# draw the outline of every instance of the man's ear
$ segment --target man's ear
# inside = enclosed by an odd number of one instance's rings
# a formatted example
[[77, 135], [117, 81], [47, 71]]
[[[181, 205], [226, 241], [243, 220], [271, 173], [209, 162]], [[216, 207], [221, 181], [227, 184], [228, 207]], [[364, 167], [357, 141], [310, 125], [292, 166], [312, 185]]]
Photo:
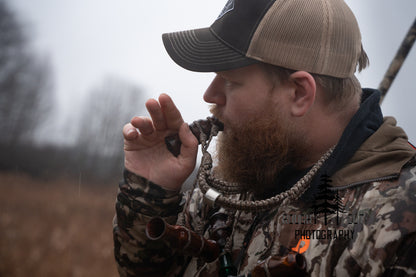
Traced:
[[292, 92], [290, 99], [290, 105], [291, 103], [290, 110], [292, 116], [299, 117], [304, 116], [308, 111], [313, 104], [315, 100], [316, 94], [316, 84], [315, 80], [311, 74], [307, 72], [303, 71], [296, 71], [290, 75], [290, 79], [294, 86], [294, 90]]

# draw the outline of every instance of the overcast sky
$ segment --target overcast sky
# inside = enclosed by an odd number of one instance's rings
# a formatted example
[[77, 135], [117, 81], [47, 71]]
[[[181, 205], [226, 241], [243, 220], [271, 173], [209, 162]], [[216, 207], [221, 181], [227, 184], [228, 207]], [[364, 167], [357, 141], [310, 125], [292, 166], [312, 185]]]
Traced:
[[[74, 116], [74, 107], [80, 106], [88, 91], [100, 84], [106, 75], [115, 75], [136, 84], [144, 90], [149, 97], [156, 97], [161, 93], [169, 93], [174, 99], [181, 110], [186, 121], [191, 121], [208, 116], [207, 104], [203, 102], [202, 96], [212, 77], [213, 73], [195, 73], [184, 70], [171, 61], [164, 49], [161, 37], [162, 33], [210, 26], [225, 5], [226, 0], [162, 0], [156, 1], [126, 0], [7, 0], [27, 25], [35, 48], [41, 53], [49, 55], [53, 66], [58, 103], [56, 107], [55, 124], [58, 129]], [[416, 15], [416, 0], [348, 0], [347, 2], [355, 14], [361, 28], [364, 47], [370, 58], [370, 68], [357, 76], [364, 87], [377, 87]], [[416, 129], [414, 108], [416, 97], [416, 51], [414, 46], [382, 106], [383, 114], [395, 116], [399, 123], [407, 132], [412, 142], [416, 142]], [[53, 134], [66, 134], [55, 139], [71, 139], [71, 134], [57, 131]]]

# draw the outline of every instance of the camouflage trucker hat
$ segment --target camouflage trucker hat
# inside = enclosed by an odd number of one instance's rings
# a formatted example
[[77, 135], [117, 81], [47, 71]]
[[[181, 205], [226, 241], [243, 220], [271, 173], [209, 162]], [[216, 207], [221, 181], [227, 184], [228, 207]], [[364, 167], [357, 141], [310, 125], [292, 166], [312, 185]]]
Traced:
[[303, 70], [313, 73], [342, 78], [350, 77], [354, 74], [361, 51], [361, 34], [355, 17], [350, 9], [343, 0], [229, 0], [211, 27], [164, 34], [162, 36], [165, 48], [172, 59], [185, 69], [201, 72], [218, 72], [237, 68], [261, 61], [267, 63], [295, 70]]

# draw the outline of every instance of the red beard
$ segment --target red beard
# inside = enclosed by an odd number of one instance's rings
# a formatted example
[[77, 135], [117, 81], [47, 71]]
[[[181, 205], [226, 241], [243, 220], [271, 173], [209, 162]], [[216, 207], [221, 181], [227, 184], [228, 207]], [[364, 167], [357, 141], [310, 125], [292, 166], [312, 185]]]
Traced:
[[[253, 191], [257, 196], [261, 196], [264, 191], [276, 188], [277, 182], [279, 175], [284, 168], [289, 165], [295, 168], [298, 168], [307, 149], [306, 145], [305, 138], [293, 129], [291, 124], [286, 123], [277, 116], [270, 116], [266, 118], [254, 118], [237, 127], [226, 126], [226, 131], [219, 134], [217, 142], [217, 151], [218, 165], [215, 169], [215, 173], [225, 180], [231, 182], [236, 182], [242, 185], [245, 189]], [[215, 105], [211, 110], [215, 117], [222, 119], [218, 110]]]

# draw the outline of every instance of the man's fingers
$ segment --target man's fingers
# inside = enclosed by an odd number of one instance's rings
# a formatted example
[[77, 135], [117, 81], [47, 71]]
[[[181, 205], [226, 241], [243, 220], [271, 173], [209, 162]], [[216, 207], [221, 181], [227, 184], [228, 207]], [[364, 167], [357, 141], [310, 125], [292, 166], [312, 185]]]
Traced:
[[136, 117], [138, 116], [134, 117], [133, 118], [131, 121], [132, 126], [139, 129], [140, 133], [143, 135], [151, 135], [154, 131], [154, 129], [153, 124], [151, 119], [146, 117]]
[[138, 137], [138, 133], [135, 127], [130, 123], [126, 124], [125, 124], [123, 128], [123, 137], [127, 140], [133, 140]]
[[197, 139], [192, 133], [188, 125], [189, 124], [183, 123], [180, 128], [179, 133], [179, 137], [182, 143], [179, 158], [186, 159], [191, 159], [195, 160], [197, 155], [198, 140]]
[[157, 131], [162, 131], [166, 130], [167, 126], [160, 104], [154, 99], [150, 99], [145, 103], [147, 110], [148, 110], [153, 122], [153, 125]]
[[159, 98], [159, 102], [163, 113], [167, 128], [173, 130], [179, 130], [183, 122], [182, 116], [172, 100], [167, 94], [161, 94]]

